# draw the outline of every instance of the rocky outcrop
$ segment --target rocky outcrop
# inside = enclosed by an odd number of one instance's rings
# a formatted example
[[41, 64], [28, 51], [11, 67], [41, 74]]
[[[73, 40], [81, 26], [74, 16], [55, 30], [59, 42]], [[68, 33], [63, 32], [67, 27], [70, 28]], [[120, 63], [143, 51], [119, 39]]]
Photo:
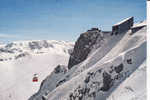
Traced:
[[68, 69], [70, 69], [75, 65], [76, 65], [85, 60], [93, 48], [96, 48], [100, 46], [95, 44], [97, 44], [97, 42], [100, 42], [103, 38], [102, 32], [97, 28], [92, 28], [92, 29], [87, 31], [87, 32], [81, 34], [77, 41], [76, 41], [73, 52], [71, 54], [68, 65]]
[[47, 100], [47, 97], [48, 93], [49, 93], [57, 87], [62, 84], [67, 80], [63, 79], [65, 80], [61, 80], [61, 77], [65, 75], [67, 72], [67, 66], [63, 65], [59, 65], [61, 64], [57, 65], [52, 73], [48, 76], [47, 77], [45, 80], [43, 80], [40, 86], [40, 87], [39, 91], [30, 97], [29, 100]]

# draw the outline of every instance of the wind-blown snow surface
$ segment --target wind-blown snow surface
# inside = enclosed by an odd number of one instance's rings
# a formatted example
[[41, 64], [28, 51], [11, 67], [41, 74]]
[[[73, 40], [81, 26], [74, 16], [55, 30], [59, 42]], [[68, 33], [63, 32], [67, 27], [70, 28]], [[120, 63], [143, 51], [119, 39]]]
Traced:
[[[49, 41], [43, 40], [40, 40], [36, 41], [23, 41], [13, 42], [8, 44], [4, 44], [0, 46], [0, 60], [1, 58], [0, 65], [0, 100], [26, 100], [36, 92], [37, 92], [40, 87], [41, 82], [46, 78], [46, 76], [50, 74], [58, 64], [60, 64], [67, 65], [69, 58], [69, 54], [73, 48], [73, 43], [61, 41], [55, 41], [53, 40]], [[33, 75], [37, 73], [38, 75], [39, 81], [34, 83], [32, 81]]]
[[[38, 93], [31, 97], [30, 100], [107, 100], [142, 100], [146, 100], [146, 69], [145, 65], [146, 57], [146, 26], [135, 33], [131, 35], [131, 30], [128, 30], [130, 31], [115, 36], [115, 35], [105, 41], [104, 40], [104, 45], [97, 49], [92, 51], [89, 55], [87, 59], [79, 64], [74, 66], [68, 72], [64, 73], [54, 73], [55, 71], [51, 74], [44, 80]], [[142, 84], [144, 86], [139, 86]], [[131, 93], [128, 92], [133, 92]]]

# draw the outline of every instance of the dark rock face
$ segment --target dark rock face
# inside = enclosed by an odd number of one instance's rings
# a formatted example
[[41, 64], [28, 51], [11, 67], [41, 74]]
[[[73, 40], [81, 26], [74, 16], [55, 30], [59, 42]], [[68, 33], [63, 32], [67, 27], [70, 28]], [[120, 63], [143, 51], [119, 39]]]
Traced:
[[[51, 72], [51, 74], [41, 82], [40, 88], [38, 92], [31, 96], [28, 100], [48, 100], [48, 95], [52, 90], [61, 85], [67, 81], [67, 79], [63, 78], [62, 80], [61, 76], [65, 75], [67, 72], [67, 66], [59, 64], [55, 67], [55, 68], [53, 72]], [[53, 84], [54, 83], [56, 84]]]
[[17, 59], [22, 57], [26, 57], [25, 56], [30, 54], [27, 53], [22, 53], [18, 55], [14, 58]]
[[52, 47], [53, 49], [53, 45], [48, 43], [46, 40], [41, 40], [43, 41], [33, 41], [28, 43], [30, 44], [28, 44], [31, 50], [45, 48]]
[[34, 41], [30, 42], [29, 43], [29, 47], [32, 49], [41, 49], [42, 48], [39, 44], [38, 42]]
[[100, 89], [103, 91], [108, 91], [111, 87], [113, 84], [113, 79], [111, 78], [111, 74], [110, 76], [107, 72], [104, 72], [103, 75], [103, 87]]
[[48, 100], [46, 96], [42, 96], [42, 100]]
[[[61, 65], [59, 65], [54, 69], [54, 73], [57, 74], [61, 73], [65, 74], [67, 72], [67, 68], [66, 70], [65, 66]], [[66, 82], [66, 79], [61, 79], [63, 80], [60, 80], [57, 82], [56, 87], [57, 87], [62, 84]]]
[[116, 67], [115, 68], [116, 73], [120, 73], [123, 69], [124, 65], [123, 67], [123, 64], [121, 64]]
[[127, 63], [130, 64], [132, 64], [132, 59], [127, 59]]
[[90, 90], [90, 88], [85, 87], [81, 87], [80, 85], [72, 92], [74, 93], [70, 93], [69, 98], [69, 100], [83, 100], [83, 97], [87, 96], [86, 95], [90, 95], [91, 97], [95, 97], [96, 93], [95, 95], [95, 92], [94, 92], [90, 94], [89, 94]]
[[15, 44], [12, 43], [10, 43], [6, 45], [5, 48], [10, 48]]
[[0, 48], [0, 54], [1, 52], [8, 53], [14, 53], [11, 49], [9, 50], [10, 49]]
[[86, 59], [88, 55], [94, 47], [97, 42], [101, 40], [102, 40], [103, 36], [102, 38], [102, 32], [100, 30], [96, 29], [96, 30], [87, 31], [87, 32], [81, 34], [77, 41], [76, 41], [73, 52], [71, 54], [69, 61], [68, 67], [70, 70], [73, 66], [78, 64]]
[[117, 24], [113, 26], [112, 27], [112, 35], [115, 34], [115, 35], [128, 31], [130, 28], [131, 30], [132, 25], [133, 27], [134, 21], [134, 17], [129, 17], [131, 18], [128, 18]]
[[57, 87], [66, 82], [66, 79], [62, 79], [64, 80], [60, 80], [56, 85], [56, 87]]
[[54, 70], [54, 71], [56, 74], [61, 73], [66, 73], [67, 69], [66, 70], [65, 66], [61, 65], [58, 65]]
[[139, 27], [131, 28], [132, 32], [132, 34], [131, 35], [136, 32], [143, 28], [144, 27], [146, 26], [141, 26]]
[[85, 80], [83, 81], [86, 83], [88, 83], [90, 80], [90, 76], [87, 76]]

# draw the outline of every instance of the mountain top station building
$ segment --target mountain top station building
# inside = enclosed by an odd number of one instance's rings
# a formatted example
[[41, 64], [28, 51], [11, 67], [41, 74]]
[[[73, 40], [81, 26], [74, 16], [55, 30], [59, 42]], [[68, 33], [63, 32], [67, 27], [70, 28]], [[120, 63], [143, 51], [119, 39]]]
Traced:
[[127, 18], [116, 24], [112, 26], [112, 35], [115, 34], [115, 35], [128, 31], [130, 28], [131, 30], [132, 25], [133, 27], [134, 22], [134, 18], [132, 17], [128, 17], [130, 18]]
[[139, 23], [134, 25], [131, 29], [132, 30], [132, 34], [138, 31], [144, 27], [146, 27], [146, 21], [143, 21]]
[[91, 32], [96, 31], [100, 32], [102, 31], [98, 28], [92, 28], [86, 32]]

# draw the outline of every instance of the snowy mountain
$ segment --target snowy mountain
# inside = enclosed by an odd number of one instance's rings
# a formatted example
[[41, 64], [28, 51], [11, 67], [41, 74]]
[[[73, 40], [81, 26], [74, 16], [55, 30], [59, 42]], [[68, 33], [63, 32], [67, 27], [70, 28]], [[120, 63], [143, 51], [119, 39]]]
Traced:
[[[64, 65], [68, 65], [69, 56], [72, 51], [74, 43], [62, 41], [48, 40], [35, 40], [33, 41], [19, 41], [6, 44], [2, 44], [0, 47], [0, 74], [1, 72], [0, 79], [0, 100], [26, 100], [36, 92], [39, 90], [41, 82], [53, 71], [56, 66], [60, 64]], [[35, 74], [39, 75], [38, 76], [38, 82], [33, 82], [32, 80]]]
[[[73, 52], [72, 52], [67, 66], [62, 65], [58, 65], [41, 84], [39, 91], [29, 98], [29, 100], [146, 100], [146, 21], [136, 24], [129, 30], [120, 34], [115, 35], [111, 35], [111, 33], [107, 33], [96, 29], [89, 30], [84, 33], [82, 33], [75, 44]], [[133, 32], [134, 29], [134, 34]]]
[[[0, 45], [0, 61], [5, 61], [15, 59], [17, 59], [24, 56], [32, 54], [39, 54], [46, 53], [52, 51], [50, 52], [65, 53], [70, 53], [71, 51], [70, 47], [71, 48], [73, 47], [73, 43], [64, 42], [64, 41], [46, 40], [36, 40], [32, 41], [19, 41], [6, 44], [4, 44]], [[67, 45], [71, 44], [70, 45], [70, 46]]]
[[[81, 34], [75, 43], [62, 41], [50, 40], [42, 40], [20, 41], [5, 44], [3, 43], [0, 44], [0, 100], [146, 100], [146, 35], [146, 21], [134, 24], [130, 29], [121, 33], [116, 34], [112, 34], [112, 32], [106, 31], [102, 31], [97, 28], [93, 28]], [[32, 82], [36, 75], [38, 82]]]

